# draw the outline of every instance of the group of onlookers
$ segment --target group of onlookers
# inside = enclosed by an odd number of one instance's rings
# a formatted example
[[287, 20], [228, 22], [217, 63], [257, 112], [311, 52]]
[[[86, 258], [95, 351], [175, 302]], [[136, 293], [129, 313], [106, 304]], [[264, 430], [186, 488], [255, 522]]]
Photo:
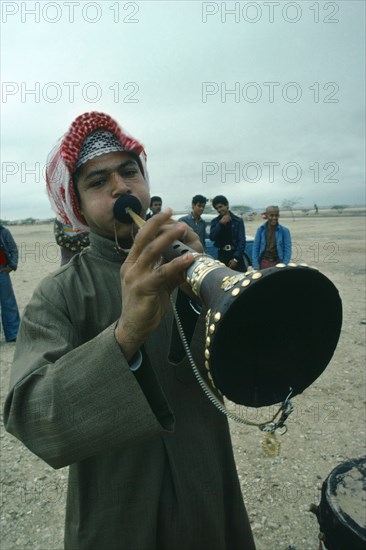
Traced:
[[[232, 269], [239, 271], [245, 271], [247, 267], [244, 260], [244, 256], [246, 241], [244, 223], [242, 217], [237, 216], [230, 210], [229, 203], [226, 197], [222, 195], [217, 195], [212, 200], [212, 205], [219, 215], [211, 221], [209, 237], [218, 251], [217, 256], [220, 261]], [[288, 264], [291, 257], [291, 238], [289, 230], [285, 227], [279, 224], [279, 208], [275, 206], [268, 206], [263, 217], [267, 220], [257, 230], [252, 251], [252, 264], [254, 269], [263, 269], [272, 267], [280, 263]], [[207, 201], [203, 195], [195, 195], [192, 200], [192, 212], [179, 220], [188, 224], [199, 236], [202, 244], [205, 249], [206, 223], [202, 217]]]

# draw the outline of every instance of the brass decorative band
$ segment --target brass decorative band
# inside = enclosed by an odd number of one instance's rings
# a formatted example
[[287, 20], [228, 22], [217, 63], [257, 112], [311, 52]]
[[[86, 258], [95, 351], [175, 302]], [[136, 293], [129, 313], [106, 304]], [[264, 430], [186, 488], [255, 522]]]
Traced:
[[187, 272], [187, 281], [190, 286], [195, 294], [200, 298], [200, 288], [203, 281], [207, 274], [215, 270], [226, 266], [217, 260], [215, 260], [209, 256], [203, 255], [197, 255], [195, 261], [189, 268]]
[[214, 313], [209, 309], [206, 315], [206, 340], [205, 353], [204, 351], [205, 357], [205, 362], [204, 362], [207, 373], [208, 379], [213, 388], [217, 391], [222, 395], [221, 391], [217, 388], [214, 382], [210, 367], [209, 358], [210, 360], [210, 352], [209, 348], [211, 343], [211, 336], [214, 332], [215, 328], [215, 324], [220, 320], [221, 316], [219, 312]]

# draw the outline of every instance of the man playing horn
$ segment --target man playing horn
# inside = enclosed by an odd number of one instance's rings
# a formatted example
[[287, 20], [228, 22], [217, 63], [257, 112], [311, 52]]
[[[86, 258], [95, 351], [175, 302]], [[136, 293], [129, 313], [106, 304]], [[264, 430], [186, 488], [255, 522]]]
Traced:
[[[194, 259], [190, 252], [165, 264], [160, 263], [162, 252], [178, 238], [197, 250], [202, 250], [197, 235], [184, 224], [171, 222], [171, 210], [155, 215], [137, 232], [137, 227], [114, 221], [113, 206], [120, 195], [133, 195], [141, 201], [143, 218], [149, 205], [149, 183], [144, 147], [106, 114], [86, 113], [76, 119], [53, 151], [47, 165], [47, 190], [58, 219], [78, 230], [89, 231], [90, 246], [40, 283], [24, 313], [18, 338], [11, 378], [11, 388], [5, 406], [5, 426], [32, 451], [54, 468], [70, 466], [64, 548], [76, 550], [122, 549], [253, 550], [254, 544], [235, 467], [227, 420], [208, 400], [197, 383], [179, 344], [170, 337], [174, 332], [172, 309], [169, 305], [170, 294], [185, 281], [186, 270]], [[193, 354], [200, 369], [204, 371], [203, 360], [205, 318], [192, 311], [185, 323]]]

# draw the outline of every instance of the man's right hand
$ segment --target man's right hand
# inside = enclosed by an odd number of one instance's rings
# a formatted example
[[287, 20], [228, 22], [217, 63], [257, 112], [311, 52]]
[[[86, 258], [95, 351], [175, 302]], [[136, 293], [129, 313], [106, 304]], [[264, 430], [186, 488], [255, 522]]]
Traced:
[[181, 223], [169, 223], [173, 211], [169, 210], [154, 216], [138, 231], [129, 254], [121, 268], [122, 310], [115, 332], [115, 336], [127, 360], [131, 359], [144, 342], [149, 334], [155, 330], [166, 313], [171, 292], [185, 281], [186, 271], [189, 266], [194, 260], [193, 254], [188, 253], [178, 257], [167, 263], [160, 264], [162, 253], [176, 240], [184, 240], [187, 226]]
[[219, 223], [225, 225], [231, 221], [231, 217], [230, 214], [226, 214], [224, 215], [223, 215], [221, 219], [220, 218]]

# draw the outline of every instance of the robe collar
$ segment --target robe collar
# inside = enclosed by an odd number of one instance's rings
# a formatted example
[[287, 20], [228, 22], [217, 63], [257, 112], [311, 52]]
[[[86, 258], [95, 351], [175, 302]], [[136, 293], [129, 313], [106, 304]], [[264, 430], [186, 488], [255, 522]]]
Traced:
[[92, 254], [100, 257], [107, 260], [116, 262], [123, 263], [127, 256], [128, 251], [126, 253], [121, 250], [117, 249], [115, 241], [99, 235], [92, 232], [89, 233], [90, 245], [89, 249]]

